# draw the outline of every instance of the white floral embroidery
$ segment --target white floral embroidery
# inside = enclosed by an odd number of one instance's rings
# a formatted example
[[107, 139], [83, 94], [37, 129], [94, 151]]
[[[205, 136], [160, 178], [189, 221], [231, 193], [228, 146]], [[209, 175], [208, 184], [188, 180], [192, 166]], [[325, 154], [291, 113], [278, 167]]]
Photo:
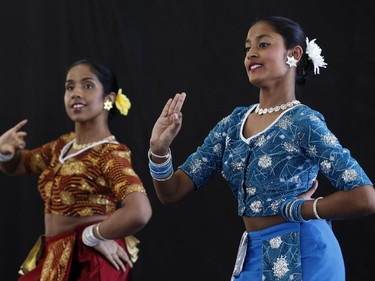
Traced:
[[289, 270], [288, 265], [289, 265], [285, 257], [284, 256], [280, 256], [282, 257], [277, 258], [276, 262], [274, 262], [273, 271], [274, 276], [278, 277], [279, 278], [283, 277]]
[[226, 138], [225, 144], [227, 148], [228, 146], [228, 145], [231, 139], [228, 135]]
[[315, 145], [309, 145], [307, 149], [307, 151], [308, 155], [313, 157], [317, 155], [317, 150]]
[[275, 213], [279, 212], [279, 208], [280, 204], [285, 200], [282, 199], [278, 199], [280, 200], [277, 200], [271, 203], [271, 210]]
[[283, 144], [282, 142], [282, 145], [285, 149], [287, 151], [290, 153], [296, 153], [300, 152], [300, 149], [293, 143], [288, 142], [284, 142]]
[[200, 172], [203, 162], [199, 159], [194, 159], [191, 163], [190, 167], [191, 173], [195, 174]]
[[338, 141], [336, 137], [332, 134], [331, 133], [327, 133], [327, 134], [323, 136], [324, 143], [325, 142], [329, 144], [334, 145], [336, 145], [334, 146], [338, 145]]
[[263, 168], [266, 168], [271, 166], [272, 165], [272, 161], [271, 157], [267, 156], [269, 155], [265, 155], [261, 157], [260, 156], [258, 163], [259, 166]]
[[230, 119], [230, 115], [229, 115], [225, 117], [224, 117], [221, 122], [224, 124], [228, 123]]
[[266, 141], [266, 139], [264, 135], [263, 135], [259, 137], [255, 143], [256, 146], [261, 147]]
[[243, 169], [243, 164], [244, 166], [243, 162], [239, 161], [235, 162], [232, 163], [233, 170], [235, 170], [239, 171]]
[[331, 170], [332, 166], [332, 163], [327, 160], [325, 160], [320, 164], [322, 171], [323, 172], [327, 173]]
[[286, 116], [282, 118], [281, 118], [278, 123], [278, 126], [283, 129], [285, 130], [288, 129], [288, 128], [293, 122], [291, 117], [287, 116]]
[[259, 201], [255, 201], [250, 204], [250, 209], [255, 213], [259, 213], [262, 209], [262, 205], [261, 201], [257, 200]]
[[222, 149], [222, 145], [219, 143], [217, 143], [213, 148], [213, 152], [218, 155], [219, 154], [220, 154]]
[[357, 179], [358, 175], [356, 171], [352, 169], [347, 169], [349, 170], [345, 170], [342, 176], [343, 180], [346, 182], [348, 182], [353, 181]]
[[279, 248], [282, 242], [281, 238], [282, 237], [278, 236], [277, 237], [270, 239], [270, 244], [271, 248], [275, 249]]
[[310, 116], [309, 114], [309, 119], [312, 121], [317, 121], [317, 122], [321, 121], [320, 118], [313, 114], [311, 114]]
[[247, 186], [246, 191], [249, 195], [254, 195], [256, 192], [256, 188], [254, 187], [248, 187]]

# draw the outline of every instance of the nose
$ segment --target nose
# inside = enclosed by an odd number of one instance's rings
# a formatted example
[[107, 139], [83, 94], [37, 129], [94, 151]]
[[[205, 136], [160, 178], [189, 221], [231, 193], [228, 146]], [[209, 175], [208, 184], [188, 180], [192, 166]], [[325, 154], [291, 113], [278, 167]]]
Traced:
[[246, 54], [246, 58], [248, 59], [257, 57], [258, 56], [256, 52], [253, 50], [249, 50]]
[[79, 89], [74, 89], [71, 93], [71, 97], [74, 98], [81, 98], [82, 96], [82, 91]]

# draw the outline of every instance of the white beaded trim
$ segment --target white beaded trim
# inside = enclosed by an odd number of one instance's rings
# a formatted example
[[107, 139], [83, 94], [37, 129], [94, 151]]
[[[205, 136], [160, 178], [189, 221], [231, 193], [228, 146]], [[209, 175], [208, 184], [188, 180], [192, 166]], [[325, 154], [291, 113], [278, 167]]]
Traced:
[[295, 100], [282, 104], [281, 105], [269, 108], [259, 108], [259, 103], [255, 109], [255, 113], [261, 115], [269, 113], [277, 112], [281, 110], [285, 110], [286, 109], [294, 106], [295, 105], [300, 104], [300, 101], [296, 100]]

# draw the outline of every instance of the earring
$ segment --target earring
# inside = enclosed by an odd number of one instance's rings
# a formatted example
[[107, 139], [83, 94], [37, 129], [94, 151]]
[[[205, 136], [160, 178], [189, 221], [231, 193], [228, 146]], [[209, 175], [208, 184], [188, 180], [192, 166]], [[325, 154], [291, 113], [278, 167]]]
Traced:
[[297, 67], [297, 64], [295, 64], [299, 61], [297, 60], [292, 56], [287, 56], [287, 59], [286, 64], [288, 64], [290, 68], [295, 67]]
[[107, 109], [105, 110], [110, 111], [113, 106], [112, 102], [108, 100], [107, 99], [104, 103], [104, 109]]

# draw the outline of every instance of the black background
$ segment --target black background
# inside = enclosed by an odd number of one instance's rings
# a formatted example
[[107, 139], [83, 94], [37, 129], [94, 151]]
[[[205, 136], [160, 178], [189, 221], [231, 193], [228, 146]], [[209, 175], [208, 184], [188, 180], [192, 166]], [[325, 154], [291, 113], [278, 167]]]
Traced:
[[[243, 65], [244, 43], [249, 26], [260, 15], [278, 15], [290, 17], [302, 25], [309, 39], [316, 38], [328, 65], [320, 74], [311, 78], [298, 96], [299, 100], [322, 113], [332, 131], [359, 162], [371, 178], [374, 170], [373, 117], [375, 59], [374, 4], [370, 1], [338, 1], [236, 0], [232, 1], [214, 0], [107, 1], [91, 0], [22, 0], [2, 0], [0, 6], [0, 60], [1, 64], [0, 85], [0, 133], [6, 130], [22, 119], [27, 118], [28, 148], [36, 147], [74, 128], [66, 115], [63, 105], [65, 70], [73, 62], [82, 58], [94, 58], [108, 65], [117, 73], [120, 85], [133, 104], [127, 117], [118, 117], [111, 122], [112, 131], [120, 141], [126, 143], [132, 150], [134, 167], [146, 186], [153, 209], [153, 217], [147, 226], [136, 235], [141, 241], [140, 258], [134, 268], [134, 281], [201, 281], [205, 280], [226, 281], [230, 278], [243, 225], [237, 213], [235, 200], [224, 180], [218, 175], [202, 190], [193, 194], [177, 205], [164, 206], [159, 202], [153, 189], [147, 166], [147, 152], [152, 127], [167, 99], [177, 92], [187, 91], [187, 98], [184, 108], [184, 122], [181, 132], [171, 147], [176, 168], [199, 144], [216, 122], [231, 112], [235, 106], [257, 103], [257, 90], [250, 85]], [[18, 268], [39, 234], [43, 233], [43, 206], [36, 187], [37, 177], [13, 178], [1, 174], [0, 271], [0, 281], [16, 280]], [[334, 230], [342, 247], [347, 268], [347, 281], [373, 280], [375, 261], [375, 216], [333, 223]], [[329, 194], [333, 190], [324, 178], [319, 178], [319, 195]]]

